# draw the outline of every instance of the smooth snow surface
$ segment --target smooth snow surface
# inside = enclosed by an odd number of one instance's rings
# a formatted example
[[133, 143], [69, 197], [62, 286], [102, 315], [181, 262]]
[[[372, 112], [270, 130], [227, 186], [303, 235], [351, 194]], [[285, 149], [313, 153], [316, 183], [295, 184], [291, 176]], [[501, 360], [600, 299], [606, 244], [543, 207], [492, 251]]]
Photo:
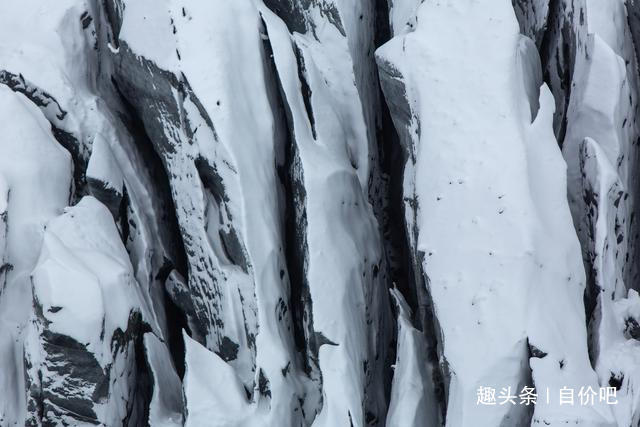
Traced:
[[21, 342], [31, 306], [31, 292], [30, 275], [37, 261], [46, 222], [60, 213], [69, 200], [69, 191], [71, 184], [71, 160], [69, 154], [57, 144], [50, 131], [50, 126], [38, 108], [22, 95], [14, 93], [0, 84], [0, 116], [14, 118], [5, 123], [1, 137], [0, 175], [4, 184], [6, 222], [11, 224], [4, 236], [4, 263], [12, 267], [7, 270], [0, 301], [0, 360], [3, 368], [0, 372], [0, 383], [4, 390], [13, 390], [12, 394], [6, 392], [0, 402], [1, 419], [9, 423], [22, 423], [25, 409], [22, 352]]
[[[379, 61], [402, 75], [415, 127], [411, 134], [415, 160], [414, 179], [417, 208], [418, 249], [426, 255], [422, 264], [443, 338], [442, 360], [449, 372], [447, 425], [496, 425], [526, 417], [521, 407], [497, 406], [487, 408], [476, 404], [478, 386], [507, 387], [519, 391], [528, 381], [528, 343], [548, 355], [529, 361], [537, 390], [598, 385], [588, 359], [582, 294], [586, 281], [565, 195], [565, 166], [552, 131], [553, 98], [544, 85], [540, 95], [540, 110], [532, 124], [527, 90], [521, 81], [532, 78], [517, 67], [516, 55], [520, 35], [512, 7], [507, 1], [488, 9], [478, 2], [426, 2], [418, 9], [416, 31], [394, 39], [378, 51]], [[608, 407], [566, 409], [551, 404], [536, 406], [533, 421], [550, 423], [581, 422], [598, 426], [613, 421]]]

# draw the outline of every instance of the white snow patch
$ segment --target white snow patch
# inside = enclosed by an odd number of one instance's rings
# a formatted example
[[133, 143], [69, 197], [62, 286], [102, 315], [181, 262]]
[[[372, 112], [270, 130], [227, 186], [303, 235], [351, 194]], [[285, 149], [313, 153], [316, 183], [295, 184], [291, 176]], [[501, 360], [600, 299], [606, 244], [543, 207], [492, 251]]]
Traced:
[[[540, 76], [533, 57], [522, 58], [535, 50], [518, 48], [521, 38], [511, 2], [503, 0], [489, 8], [479, 2], [424, 2], [417, 11], [417, 31], [395, 38], [378, 50], [379, 58], [395, 67], [403, 76], [410, 105], [419, 124], [420, 134], [413, 139], [417, 156], [413, 178], [418, 199], [418, 247], [425, 255], [423, 266], [442, 333], [443, 356], [451, 373], [448, 395], [447, 423], [451, 425], [498, 425], [508, 416], [514, 422], [527, 414], [503, 405], [489, 407], [477, 404], [477, 387], [509, 388], [518, 394], [527, 381], [527, 341], [548, 355], [543, 358], [533, 358], [530, 362], [537, 390], [599, 385], [588, 359], [582, 294], [585, 280], [579, 245], [573, 229], [565, 192], [565, 166], [552, 131], [553, 98], [545, 86], [540, 93], [540, 109], [532, 124], [532, 83]], [[552, 404], [536, 406], [534, 421], [555, 423], [578, 422], [594, 425], [612, 424], [612, 417], [607, 406], [565, 408]]]
[[0, 389], [14, 391], [0, 398], [0, 416], [7, 423], [23, 424], [25, 415], [24, 398], [24, 380], [21, 338], [32, 304], [30, 273], [36, 263], [46, 221], [59, 214], [68, 201], [71, 184], [71, 159], [69, 153], [60, 146], [51, 134], [51, 127], [38, 108], [22, 95], [14, 93], [4, 85], [0, 85], [0, 117], [11, 118], [5, 121], [0, 137], [0, 172], [5, 190], [9, 188], [9, 198], [2, 197], [6, 215], [10, 225], [2, 245], [5, 249], [4, 261], [13, 267], [6, 275], [6, 283], [0, 299], [0, 364]]

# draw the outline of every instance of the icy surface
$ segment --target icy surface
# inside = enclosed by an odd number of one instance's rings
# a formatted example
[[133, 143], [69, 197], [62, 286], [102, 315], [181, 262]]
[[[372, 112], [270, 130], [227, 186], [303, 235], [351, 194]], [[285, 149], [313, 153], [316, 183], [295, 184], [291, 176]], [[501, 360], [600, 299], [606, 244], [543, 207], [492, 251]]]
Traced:
[[[564, 192], [565, 167], [552, 132], [553, 99], [546, 86], [541, 89], [540, 110], [531, 125], [530, 87], [535, 72], [524, 73], [517, 67], [516, 54], [520, 36], [513, 10], [507, 1], [490, 9], [476, 3], [443, 3], [425, 3], [418, 9], [416, 31], [392, 40], [378, 51], [379, 61], [391, 79], [402, 78], [412, 116], [408, 123], [414, 170], [405, 169], [405, 180], [415, 181], [416, 225], [418, 229], [418, 250], [426, 254], [422, 264], [443, 338], [441, 364], [445, 364], [449, 375], [447, 425], [496, 425], [526, 416], [515, 408], [497, 406], [487, 409], [476, 404], [476, 390], [483, 385], [520, 390], [527, 380], [527, 342], [547, 355], [530, 361], [534, 383], [539, 390], [584, 385], [598, 386], [588, 358], [582, 293], [586, 282]], [[569, 410], [552, 404], [536, 406], [533, 421], [557, 423], [584, 420], [596, 426], [610, 419], [608, 407]], [[525, 68], [530, 60], [520, 60]]]
[[[27, 0], [0, 5], [0, 413], [0, 426], [327, 426], [628, 426], [640, 423], [640, 297], [638, 293], [638, 99], [640, 4], [637, 0], [57, 0]], [[615, 389], [618, 404], [561, 405], [557, 396], [562, 388]], [[537, 388], [538, 404], [479, 404], [478, 388], [489, 387], [518, 396], [525, 385]]]

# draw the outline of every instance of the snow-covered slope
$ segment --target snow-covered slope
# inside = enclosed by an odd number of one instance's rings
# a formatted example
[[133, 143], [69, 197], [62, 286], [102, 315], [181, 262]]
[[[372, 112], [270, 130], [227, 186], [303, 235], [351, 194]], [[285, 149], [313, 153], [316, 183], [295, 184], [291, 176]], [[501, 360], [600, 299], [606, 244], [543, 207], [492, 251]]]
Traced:
[[33, 314], [25, 340], [25, 356], [29, 415], [27, 425], [52, 425], [61, 422], [72, 425], [81, 423], [115, 425], [130, 416], [138, 417], [136, 385], [143, 381], [144, 372], [137, 372], [136, 363], [136, 342], [144, 332], [143, 320], [149, 317], [147, 304], [135, 279], [130, 262], [112, 217], [106, 207], [90, 195], [47, 224], [39, 257], [31, 276], [33, 295]]
[[[59, 0], [27, 0], [0, 5], [0, 331], [0, 426], [316, 426], [506, 426], [539, 425], [630, 426], [639, 423], [640, 298], [637, 292], [638, 99], [639, 3], [635, 0]], [[616, 390], [618, 404], [561, 405], [557, 396], [562, 388]], [[500, 392], [518, 397], [524, 387], [537, 388], [537, 405], [500, 403]], [[498, 402], [482, 405], [478, 390], [493, 388]]]
[[[109, 19], [114, 33], [109, 53], [117, 87], [139, 116], [167, 172], [188, 261], [187, 281], [171, 281], [170, 294], [187, 316], [191, 336], [231, 366], [248, 393], [255, 413], [252, 423], [287, 419], [286, 423], [315, 422], [329, 425], [383, 419], [386, 409], [382, 372], [389, 332], [386, 290], [379, 271], [383, 266], [381, 246], [367, 193], [370, 173], [368, 123], [361, 99], [359, 87], [372, 86], [372, 61], [366, 70], [348, 36], [363, 37], [351, 24], [352, 14], [342, 16], [336, 8], [305, 8], [277, 16], [266, 6], [252, 1], [185, 4], [167, 1], [155, 9], [142, 2], [125, 2], [122, 13]], [[289, 33], [289, 28], [299, 19], [312, 34]], [[330, 56], [338, 54], [340, 59], [331, 63]], [[187, 372], [198, 370], [187, 362]], [[209, 25], [216, 16], [220, 25]]]
[[0, 304], [0, 335], [1, 361], [0, 379], [3, 389], [12, 391], [3, 395], [0, 401], [0, 418], [6, 425], [23, 423], [26, 401], [22, 352], [22, 342], [32, 305], [30, 275], [36, 265], [46, 222], [60, 213], [69, 201], [69, 189], [71, 185], [71, 159], [68, 153], [58, 145], [51, 133], [49, 124], [38, 108], [22, 95], [13, 92], [0, 84], [0, 112], [3, 117], [14, 117], [3, 125], [1, 145], [3, 153], [0, 157], [0, 167], [4, 191], [3, 223], [5, 227], [2, 244], [3, 250], [3, 280]]
[[[507, 1], [488, 9], [479, 3], [426, 3], [418, 8], [416, 30], [395, 38], [378, 51], [384, 88], [391, 105], [396, 106], [394, 119], [409, 155], [405, 171], [405, 200], [412, 201], [407, 208], [408, 228], [415, 231], [417, 253], [438, 322], [440, 365], [447, 386], [447, 425], [478, 425], [518, 424], [529, 415], [521, 407], [497, 406], [488, 409], [476, 404], [476, 391], [480, 386], [507, 387], [517, 391], [532, 378], [537, 390], [599, 385], [588, 359], [582, 295], [586, 281], [565, 195], [565, 166], [552, 132], [553, 97], [543, 85], [532, 41], [520, 37], [514, 12]], [[534, 422], [560, 423], [586, 420], [597, 426], [612, 420], [607, 407], [574, 410], [539, 404], [533, 414]], [[532, 358], [527, 364], [530, 352], [544, 355]]]

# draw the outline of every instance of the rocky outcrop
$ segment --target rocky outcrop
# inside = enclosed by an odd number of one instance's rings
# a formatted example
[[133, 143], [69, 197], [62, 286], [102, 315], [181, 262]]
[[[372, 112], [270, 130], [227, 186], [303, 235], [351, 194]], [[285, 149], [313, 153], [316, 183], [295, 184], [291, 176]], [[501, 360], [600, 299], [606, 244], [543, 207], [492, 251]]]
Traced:
[[[365, 64], [354, 44], [364, 36], [351, 25], [365, 19], [347, 14], [344, 19], [336, 7], [321, 8], [321, 17], [313, 16], [315, 5], [280, 13], [283, 21], [266, 7], [258, 8], [248, 2], [179, 8], [167, 3], [167, 9], [154, 12], [141, 3], [125, 4], [121, 13], [106, 13], [113, 43], [105, 53], [112, 65], [114, 84], [143, 125], [167, 173], [188, 262], [187, 280], [173, 280], [168, 288], [176, 305], [186, 314], [191, 336], [232, 366], [255, 404], [270, 402], [272, 415], [296, 405], [303, 405], [293, 416], [312, 421], [317, 415], [331, 423], [352, 418], [360, 424], [385, 418], [386, 407], [382, 372], [389, 333], [385, 286], [380, 271], [384, 268], [377, 226], [368, 202], [370, 129], [374, 113], [363, 111], [366, 87], [375, 85], [373, 62]], [[148, 23], [164, 22], [161, 45], [141, 37], [136, 29]], [[211, 29], [207, 24], [215, 12], [243, 18]], [[355, 314], [351, 303], [338, 311], [345, 317], [336, 330], [335, 301], [361, 300]], [[353, 398], [344, 406], [341, 378], [352, 375]], [[203, 61], [202, 39], [220, 46]], [[329, 67], [328, 54], [338, 47], [343, 59]], [[303, 21], [306, 35], [291, 36], [288, 30]], [[231, 67], [227, 61], [233, 51], [247, 52]], [[346, 367], [342, 373], [327, 369], [335, 358]], [[274, 347], [284, 349], [277, 360], [263, 355]], [[379, 332], [372, 335], [354, 331], [370, 328]], [[261, 382], [269, 384], [269, 390], [255, 389]], [[271, 318], [272, 307], [278, 308], [278, 319]], [[286, 75], [279, 66], [290, 60]], [[326, 151], [326, 163], [319, 163], [321, 152]], [[235, 93], [251, 93], [251, 98], [238, 97]], [[325, 276], [330, 269], [336, 270], [333, 279]], [[244, 197], [251, 190], [262, 197]], [[315, 235], [314, 230], [326, 230], [327, 235]], [[299, 72], [288, 74], [291, 64]], [[327, 86], [329, 78], [340, 86]], [[289, 40], [278, 46], [272, 40]], [[327, 285], [335, 286], [335, 292], [328, 292]]]

